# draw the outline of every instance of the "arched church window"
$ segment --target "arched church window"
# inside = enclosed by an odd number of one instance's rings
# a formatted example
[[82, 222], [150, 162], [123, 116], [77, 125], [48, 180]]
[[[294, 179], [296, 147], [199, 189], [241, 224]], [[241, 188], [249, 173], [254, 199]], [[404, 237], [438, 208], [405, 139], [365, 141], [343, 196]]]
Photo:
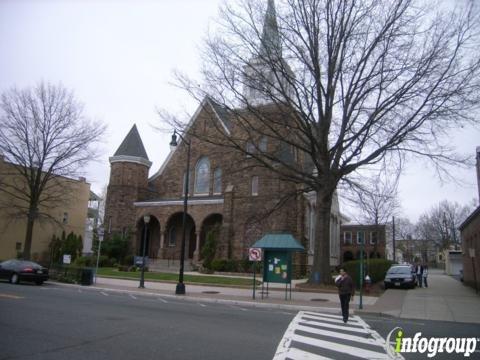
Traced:
[[208, 157], [203, 157], [198, 160], [195, 170], [195, 181], [194, 194], [209, 194], [210, 167], [210, 163]]
[[221, 168], [216, 168], [214, 172], [213, 189], [213, 193], [216, 194], [221, 194], [222, 190], [222, 172]]

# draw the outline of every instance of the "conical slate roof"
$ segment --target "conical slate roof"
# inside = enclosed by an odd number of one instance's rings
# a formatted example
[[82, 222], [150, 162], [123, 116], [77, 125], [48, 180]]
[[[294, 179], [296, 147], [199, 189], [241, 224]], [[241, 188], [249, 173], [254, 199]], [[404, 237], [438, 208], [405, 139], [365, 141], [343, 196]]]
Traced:
[[141, 138], [137, 129], [136, 125], [135, 123], [113, 156], [126, 156], [139, 157], [144, 159], [149, 160]]

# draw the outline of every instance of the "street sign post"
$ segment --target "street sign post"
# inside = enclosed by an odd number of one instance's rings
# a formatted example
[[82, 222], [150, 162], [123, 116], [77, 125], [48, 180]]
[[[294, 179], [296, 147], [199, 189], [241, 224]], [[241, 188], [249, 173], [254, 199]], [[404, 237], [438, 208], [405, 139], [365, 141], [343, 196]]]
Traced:
[[[262, 260], [262, 249], [260, 248], [249, 248], [249, 261], [258, 262]], [[254, 262], [253, 267], [253, 299], [255, 299], [256, 279], [256, 265]]]

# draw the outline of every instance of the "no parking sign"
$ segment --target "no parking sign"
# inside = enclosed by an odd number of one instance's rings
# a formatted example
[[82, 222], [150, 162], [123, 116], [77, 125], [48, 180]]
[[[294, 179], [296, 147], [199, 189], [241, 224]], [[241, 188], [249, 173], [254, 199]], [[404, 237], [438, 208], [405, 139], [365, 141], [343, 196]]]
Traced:
[[262, 249], [260, 248], [249, 248], [249, 260], [252, 261], [262, 261]]

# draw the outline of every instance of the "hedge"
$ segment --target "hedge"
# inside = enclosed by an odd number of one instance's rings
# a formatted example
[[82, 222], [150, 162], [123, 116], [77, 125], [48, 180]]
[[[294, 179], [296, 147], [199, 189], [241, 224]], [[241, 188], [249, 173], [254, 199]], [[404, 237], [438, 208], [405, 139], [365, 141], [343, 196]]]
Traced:
[[[364, 278], [368, 273], [373, 283], [379, 282], [384, 280], [386, 272], [390, 268], [394, 261], [383, 259], [372, 259], [366, 260], [365, 258], [364, 263], [365, 272], [364, 270]], [[344, 263], [342, 266], [351, 277], [358, 287], [360, 283], [360, 260], [355, 260]]]

